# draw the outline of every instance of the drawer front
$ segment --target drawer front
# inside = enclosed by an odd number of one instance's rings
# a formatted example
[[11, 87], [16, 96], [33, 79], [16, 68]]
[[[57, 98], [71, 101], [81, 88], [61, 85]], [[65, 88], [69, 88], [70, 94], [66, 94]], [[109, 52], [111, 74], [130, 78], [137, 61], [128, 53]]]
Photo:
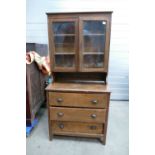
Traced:
[[105, 122], [106, 110], [107, 109], [89, 109], [73, 108], [68, 108], [54, 107], [50, 107], [50, 120], [66, 121], [70, 121], [85, 122], [103, 123]]
[[85, 94], [81, 93], [83, 94], [77, 93], [63, 93], [53, 92], [49, 92], [49, 105], [56, 106], [64, 106], [79, 107], [102, 108], [107, 108], [107, 103], [109, 95], [105, 93], [106, 94], [96, 94], [98, 93], [92, 94], [94, 93], [90, 94]]
[[88, 123], [72, 122], [64, 122], [56, 121], [52, 121], [52, 132], [55, 133], [59, 134], [60, 133], [67, 133], [65, 132], [70, 133], [68, 132], [75, 133], [83, 133], [98, 134], [102, 134], [103, 132], [103, 124], [92, 123]]

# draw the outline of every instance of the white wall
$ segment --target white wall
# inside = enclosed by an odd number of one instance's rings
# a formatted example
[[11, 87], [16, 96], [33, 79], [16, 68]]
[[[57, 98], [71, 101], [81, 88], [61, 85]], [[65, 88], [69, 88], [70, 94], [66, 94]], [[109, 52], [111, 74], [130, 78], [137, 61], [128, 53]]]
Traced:
[[26, 42], [43, 43], [48, 44], [47, 21], [46, 12], [63, 12], [68, 11], [66, 12], [81, 11], [103, 11], [108, 10], [113, 11], [112, 18], [111, 42], [110, 51], [109, 77], [109, 84], [112, 92], [111, 99], [118, 100], [128, 100], [129, 98], [128, 91], [129, 93], [128, 70], [128, 57], [129, 53], [128, 36], [128, 7], [127, 0], [72, 0], [27, 0], [27, 5], [26, 30], [27, 28], [26, 35]]

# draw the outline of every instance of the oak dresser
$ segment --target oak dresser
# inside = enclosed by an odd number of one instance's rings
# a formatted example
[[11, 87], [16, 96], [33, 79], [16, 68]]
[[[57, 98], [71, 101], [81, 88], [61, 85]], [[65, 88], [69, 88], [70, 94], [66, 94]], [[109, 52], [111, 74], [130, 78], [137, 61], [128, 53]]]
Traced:
[[53, 135], [58, 135], [73, 136], [86, 137], [99, 138], [104, 145], [106, 142], [106, 138], [108, 121], [108, 117], [110, 94], [107, 81], [109, 58], [110, 37], [111, 27], [111, 16], [112, 12], [80, 12], [74, 13], [47, 13], [48, 23], [49, 49], [53, 82], [47, 86], [46, 90], [48, 105], [49, 138], [52, 139]]

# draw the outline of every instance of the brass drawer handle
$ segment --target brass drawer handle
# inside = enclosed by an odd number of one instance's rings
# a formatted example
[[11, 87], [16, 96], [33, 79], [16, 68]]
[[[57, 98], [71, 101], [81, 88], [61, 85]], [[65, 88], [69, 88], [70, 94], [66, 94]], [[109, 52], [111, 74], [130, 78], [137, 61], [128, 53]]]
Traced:
[[96, 114], [91, 114], [91, 118], [95, 119], [96, 118]]
[[64, 128], [64, 124], [60, 124], [58, 125], [60, 129], [63, 129]]
[[97, 104], [98, 102], [98, 100], [95, 100], [95, 99], [90, 102], [93, 104]]
[[63, 99], [61, 98], [57, 98], [57, 102], [59, 103], [63, 102]]
[[64, 115], [62, 112], [58, 112], [57, 114], [60, 118], [61, 117]]
[[97, 128], [97, 127], [92, 125], [93, 126], [88, 127], [92, 130], [96, 130]]

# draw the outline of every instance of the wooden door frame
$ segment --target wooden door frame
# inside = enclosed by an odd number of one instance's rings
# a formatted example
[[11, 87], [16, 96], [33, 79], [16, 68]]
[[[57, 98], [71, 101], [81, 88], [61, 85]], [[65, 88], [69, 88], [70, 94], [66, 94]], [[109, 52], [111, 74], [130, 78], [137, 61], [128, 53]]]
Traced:
[[[52, 60], [50, 67], [51, 67], [51, 71], [58, 72], [76, 72], [78, 69], [78, 36], [79, 38], [78, 29], [78, 18], [76, 17], [70, 18], [72, 17], [65, 18], [67, 17], [57, 18], [51, 18], [49, 15], [48, 20], [48, 32], [49, 38], [48, 36], [49, 40], [49, 48], [50, 60]], [[53, 46], [54, 44], [54, 34], [52, 30], [53, 22], [71, 22], [71, 21], [75, 22], [75, 67], [55, 67], [55, 46]]]
[[[96, 14], [96, 15], [91, 17], [89, 16], [80, 16], [79, 19], [79, 64], [80, 68], [79, 66], [79, 71], [84, 72], [108, 72], [108, 65], [109, 55], [110, 39], [111, 20], [111, 14], [106, 14], [100, 15]], [[83, 65], [83, 41], [84, 43], [83, 38], [83, 31], [82, 33], [83, 27], [83, 23], [84, 19], [86, 21], [91, 21], [89, 20], [93, 21], [102, 20], [106, 21], [106, 26], [107, 24], [106, 28], [105, 41], [105, 45], [104, 60], [103, 59], [104, 63], [104, 67], [100, 68], [84, 68]]]

